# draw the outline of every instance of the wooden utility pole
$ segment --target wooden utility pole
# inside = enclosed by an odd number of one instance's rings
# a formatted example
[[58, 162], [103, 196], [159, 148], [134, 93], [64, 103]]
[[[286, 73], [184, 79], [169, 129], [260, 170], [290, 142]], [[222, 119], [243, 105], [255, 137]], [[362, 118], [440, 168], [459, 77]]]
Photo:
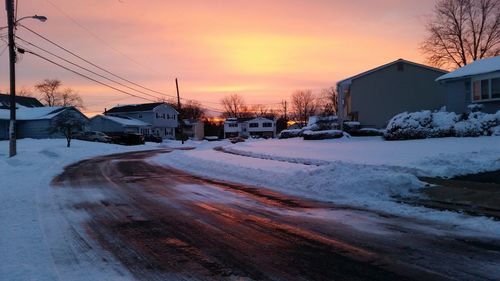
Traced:
[[179, 113], [178, 118], [179, 128], [179, 132], [182, 143], [183, 144], [184, 144], [183, 125], [183, 120], [182, 118], [180, 96], [178, 83], [178, 79], [176, 77], [175, 79], [177, 95], [177, 102]]
[[287, 118], [287, 102], [285, 99], [284, 104], [284, 116], [285, 120], [289, 120]]
[[10, 73], [10, 113], [9, 136], [9, 157], [13, 157], [17, 154], [16, 135], [16, 96], [15, 73], [15, 68], [16, 58], [14, 40], [14, 27], [15, 23], [14, 2], [13, 0], [6, 0], [6, 6], [8, 25], [9, 65]]

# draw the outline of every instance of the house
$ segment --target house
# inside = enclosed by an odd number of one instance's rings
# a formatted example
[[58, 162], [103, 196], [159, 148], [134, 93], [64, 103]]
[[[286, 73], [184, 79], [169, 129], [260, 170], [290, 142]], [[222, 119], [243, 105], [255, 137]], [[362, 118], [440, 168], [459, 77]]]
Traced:
[[224, 124], [224, 132], [225, 138], [240, 136], [243, 137], [269, 137], [274, 138], [276, 135], [276, 122], [273, 117], [273, 119], [261, 117], [255, 118], [227, 118]]
[[446, 107], [448, 111], [452, 111], [458, 113], [462, 113], [466, 111], [469, 104], [480, 104], [483, 106], [482, 111], [489, 113], [494, 113], [500, 109], [500, 56], [489, 58], [481, 59], [460, 68], [450, 73], [444, 75], [437, 78], [436, 81], [445, 86], [446, 90]]
[[345, 79], [337, 83], [337, 89], [339, 96], [339, 116], [342, 120], [359, 121], [365, 127], [385, 128], [388, 122], [394, 115], [406, 111], [416, 111], [425, 109], [436, 110], [445, 105], [446, 97], [444, 86], [434, 82], [437, 78], [447, 73], [446, 71], [401, 59], [392, 62], [354, 76]]
[[171, 139], [175, 139], [175, 129], [178, 125], [178, 112], [171, 106], [165, 103], [147, 103], [144, 104], [117, 106], [109, 110], [105, 110], [104, 115], [118, 117], [125, 117], [138, 120], [151, 125], [150, 130], [151, 134], [164, 138]]
[[188, 119], [184, 119], [183, 122], [183, 126], [182, 128], [184, 135], [191, 139], [196, 140], [203, 140], [205, 136], [204, 133], [204, 122], [200, 120]]
[[[88, 118], [76, 108], [72, 107], [25, 107], [21, 105], [18, 105], [16, 111], [17, 129], [16, 136], [18, 138], [34, 138], [38, 139], [43, 138], [57, 138], [64, 137], [59, 133], [52, 132], [54, 121], [58, 115], [64, 112], [72, 111], [77, 118], [81, 118], [82, 122], [87, 122]], [[4, 140], [9, 139], [9, 131], [10, 109], [0, 108], [0, 139]]]
[[139, 133], [145, 135], [151, 134], [152, 124], [147, 123], [140, 120], [125, 116], [98, 115], [96, 115], [90, 119], [89, 124], [90, 129], [94, 131], [100, 131], [111, 135], [115, 134], [124, 133]]

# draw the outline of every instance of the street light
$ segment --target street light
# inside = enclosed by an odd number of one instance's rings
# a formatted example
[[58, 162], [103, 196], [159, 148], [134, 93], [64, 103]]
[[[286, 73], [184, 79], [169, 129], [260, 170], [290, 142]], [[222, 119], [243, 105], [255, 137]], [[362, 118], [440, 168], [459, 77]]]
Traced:
[[14, 0], [6, 0], [6, 5], [8, 24], [7, 28], [8, 28], [9, 56], [10, 82], [10, 113], [9, 136], [9, 157], [13, 157], [17, 154], [16, 135], [16, 103], [15, 99], [16, 95], [15, 72], [15, 67], [16, 57], [15, 50], [14, 33], [14, 29], [21, 20], [29, 18], [36, 19], [42, 22], [46, 21], [48, 17], [38, 15], [30, 16], [23, 17], [15, 21], [14, 10]]

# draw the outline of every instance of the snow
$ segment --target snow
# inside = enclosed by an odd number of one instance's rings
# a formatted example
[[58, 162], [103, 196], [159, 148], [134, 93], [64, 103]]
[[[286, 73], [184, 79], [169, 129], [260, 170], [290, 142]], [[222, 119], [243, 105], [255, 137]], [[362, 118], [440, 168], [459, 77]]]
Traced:
[[151, 126], [151, 124], [144, 122], [140, 120], [128, 117], [119, 117], [104, 115], [98, 115], [92, 118], [100, 117], [126, 126]]
[[444, 75], [437, 78], [436, 81], [442, 81], [446, 80], [459, 78], [466, 77], [500, 71], [500, 56], [496, 56], [496, 57], [481, 59], [460, 68], [454, 71]]
[[[59, 198], [55, 198], [54, 189], [49, 185], [53, 177], [62, 172], [64, 166], [93, 156], [136, 150], [151, 149], [158, 145], [149, 144], [142, 146], [122, 146], [73, 140], [70, 148], [66, 148], [66, 141], [62, 139], [43, 140], [21, 139], [18, 143], [18, 155], [13, 158], [7, 158], [8, 146], [8, 141], [0, 141], [0, 254], [0, 280], [21, 280], [129, 280], [134, 279], [105, 253], [101, 253], [109, 262], [105, 264], [102, 259], [88, 252], [83, 252], [76, 250], [79, 242], [75, 240], [73, 231], [58, 207]], [[91, 245], [96, 252], [99, 246]]]
[[[414, 194], [416, 190], [423, 188], [425, 184], [419, 181], [417, 176], [440, 176], [445, 177], [500, 169], [500, 137], [458, 138], [449, 138], [400, 141], [385, 141], [380, 137], [365, 137], [315, 141], [305, 141], [301, 139], [267, 140], [248, 140], [244, 143], [230, 144], [226, 141], [215, 143], [200, 143], [196, 150], [184, 151], [179, 150], [169, 154], [160, 155], [150, 160], [156, 163], [168, 165], [202, 176], [223, 180], [234, 181], [269, 188], [286, 193], [338, 204], [366, 208], [402, 216], [416, 217], [421, 219], [456, 225], [458, 235], [486, 236], [490, 237], [497, 236], [500, 231], [500, 223], [484, 217], [472, 217], [461, 214], [405, 205], [396, 202], [395, 198]], [[223, 146], [215, 152], [214, 146]]]
[[[58, 113], [62, 112], [63, 107], [55, 106], [57, 107], [32, 107], [34, 108], [28, 107], [18, 106], [16, 113], [16, 120], [30, 120], [49, 119], [53, 117], [58, 114], [51, 114], [56, 111]], [[0, 120], [10, 120], [10, 110], [6, 109], [0, 109]]]

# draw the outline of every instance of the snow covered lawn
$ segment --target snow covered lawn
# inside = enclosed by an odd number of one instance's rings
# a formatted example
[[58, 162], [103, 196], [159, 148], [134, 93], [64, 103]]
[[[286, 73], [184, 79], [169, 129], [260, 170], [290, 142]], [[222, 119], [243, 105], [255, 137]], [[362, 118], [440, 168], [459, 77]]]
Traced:
[[[8, 158], [8, 141], [0, 141], [0, 280], [126, 280], [130, 279], [125, 270], [118, 274], [116, 268], [100, 266], [100, 260], [90, 253], [71, 252], [75, 240], [56, 203], [50, 183], [53, 177], [61, 173], [66, 165], [94, 156], [135, 150], [154, 149], [159, 145], [148, 144], [143, 146], [123, 146], [72, 140], [71, 148], [67, 148], [65, 139], [49, 140], [41, 140], [23, 139], [18, 141], [18, 155], [13, 158]], [[59, 259], [63, 256], [65, 260], [54, 260], [53, 253], [60, 253]]]
[[[249, 140], [243, 143], [231, 144], [227, 142], [197, 143], [197, 149], [189, 151], [177, 151], [155, 157], [151, 161], [162, 163], [203, 176], [261, 186], [287, 193], [340, 204], [371, 209], [404, 216], [415, 217], [442, 223], [451, 223], [457, 225], [457, 232], [477, 234], [479, 232], [486, 236], [498, 236], [500, 232], [500, 223], [484, 217], [480, 218], [449, 212], [443, 212], [420, 207], [409, 206], [396, 202], [395, 198], [402, 196], [413, 195], [415, 191], [425, 186], [416, 176], [440, 176], [447, 177], [462, 174], [496, 170], [500, 169], [500, 137], [458, 138], [450, 138], [397, 141], [385, 141], [380, 137], [362, 137], [315, 141], [305, 141], [299, 138], [279, 140]], [[214, 150], [217, 146], [221, 146], [232, 154]]]

